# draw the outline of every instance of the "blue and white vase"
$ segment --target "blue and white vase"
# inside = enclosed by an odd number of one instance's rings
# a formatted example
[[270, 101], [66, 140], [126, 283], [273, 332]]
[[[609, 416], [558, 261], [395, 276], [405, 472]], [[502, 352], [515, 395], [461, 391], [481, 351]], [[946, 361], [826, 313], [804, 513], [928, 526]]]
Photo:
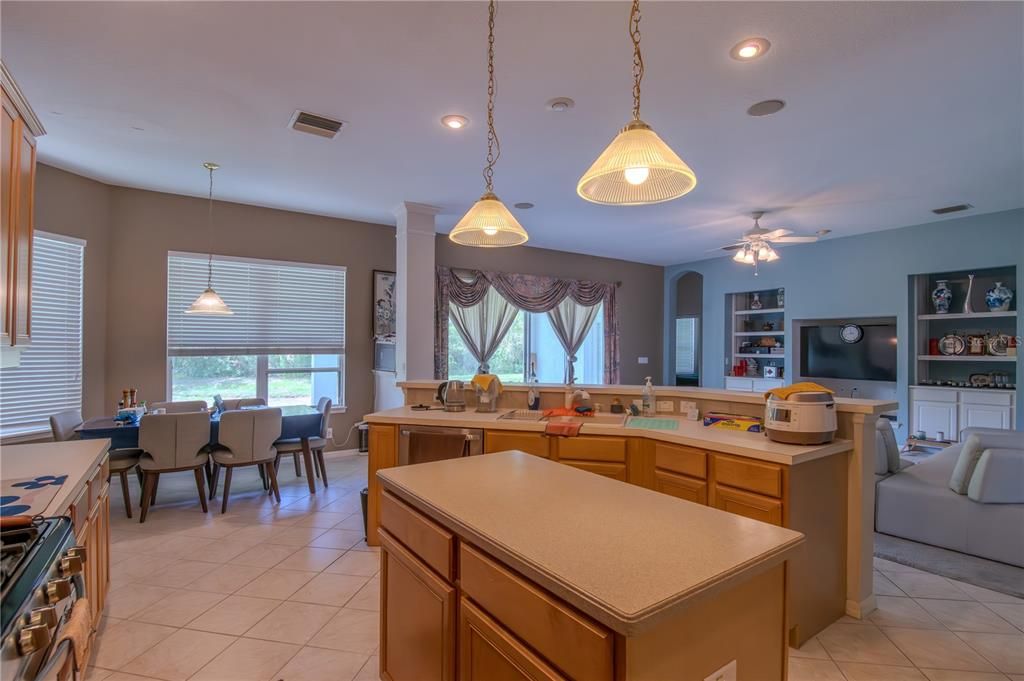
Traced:
[[1014, 295], [1013, 291], [1000, 282], [996, 282], [996, 284], [986, 292], [985, 300], [989, 310], [993, 312], [1009, 310], [1009, 307]]
[[931, 298], [936, 314], [944, 314], [948, 313], [952, 299], [952, 291], [948, 286], [946, 280], [939, 280], [936, 287], [931, 294]]

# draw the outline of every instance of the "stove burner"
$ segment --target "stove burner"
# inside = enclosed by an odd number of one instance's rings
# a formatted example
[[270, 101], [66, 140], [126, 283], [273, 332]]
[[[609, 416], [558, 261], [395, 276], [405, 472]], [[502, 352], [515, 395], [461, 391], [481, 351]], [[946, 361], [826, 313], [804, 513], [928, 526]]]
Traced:
[[31, 526], [7, 530], [0, 532], [0, 582], [5, 588], [9, 578], [15, 573], [22, 557], [26, 554], [39, 538], [40, 532], [39, 524], [35, 523]]

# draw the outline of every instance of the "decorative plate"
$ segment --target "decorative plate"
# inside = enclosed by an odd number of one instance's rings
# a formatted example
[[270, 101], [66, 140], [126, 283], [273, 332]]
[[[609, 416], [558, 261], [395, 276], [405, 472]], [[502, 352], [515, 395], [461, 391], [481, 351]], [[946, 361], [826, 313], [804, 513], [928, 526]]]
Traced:
[[970, 384], [973, 387], [990, 387], [993, 383], [991, 374], [984, 373], [982, 374], [971, 374], [969, 378]]
[[942, 354], [947, 356], [954, 355], [962, 355], [966, 348], [966, 343], [963, 337], [955, 334], [947, 334], [940, 339], [939, 344], [939, 349]]
[[1006, 356], [1010, 339], [1007, 334], [997, 334], [987, 338], [987, 344], [988, 354], [995, 356]]

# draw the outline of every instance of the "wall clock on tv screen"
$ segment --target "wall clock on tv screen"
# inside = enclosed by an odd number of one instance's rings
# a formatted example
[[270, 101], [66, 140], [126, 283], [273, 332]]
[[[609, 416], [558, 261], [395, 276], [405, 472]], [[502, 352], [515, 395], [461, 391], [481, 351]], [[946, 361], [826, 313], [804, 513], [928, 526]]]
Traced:
[[863, 337], [864, 332], [861, 326], [854, 324], [844, 324], [840, 330], [840, 336], [843, 342], [851, 344], [859, 342]]

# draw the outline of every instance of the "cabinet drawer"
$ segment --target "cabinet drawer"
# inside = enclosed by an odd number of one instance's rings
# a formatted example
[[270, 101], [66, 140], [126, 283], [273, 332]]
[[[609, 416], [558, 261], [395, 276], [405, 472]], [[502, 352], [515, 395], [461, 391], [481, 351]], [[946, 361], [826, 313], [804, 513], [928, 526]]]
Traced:
[[750, 392], [753, 391], [753, 379], [749, 378], [735, 377], [726, 377], [725, 382], [725, 388], [728, 390], [733, 390]]
[[782, 502], [777, 499], [716, 485], [714, 491], [713, 507], [732, 513], [775, 525], [781, 526], [783, 521]]
[[87, 484], [69, 507], [68, 512], [72, 520], [75, 534], [80, 541], [84, 539], [82, 535], [84, 528], [88, 525], [90, 513], [90, 500], [91, 500], [89, 487]]
[[102, 462], [89, 482], [89, 486], [91, 497], [91, 502], [93, 505], [97, 504], [105, 489], [109, 475], [109, 459], [105, 456]]
[[512, 450], [517, 450], [541, 457], [548, 458], [549, 454], [549, 439], [543, 433], [487, 430], [485, 434], [484, 445], [485, 453], [491, 453]]
[[445, 579], [452, 581], [454, 577], [453, 563], [454, 559], [454, 536], [449, 532], [403, 502], [385, 490], [381, 496], [380, 512], [381, 526]]
[[571, 459], [587, 461], [625, 462], [627, 445], [625, 438], [617, 437], [582, 436], [567, 438], [561, 438], [557, 439], [558, 457], [562, 459]]
[[[752, 380], [752, 390], [755, 392], [765, 392], [783, 386], [785, 382], [781, 379], [775, 378], [761, 378]], [[781, 357], [778, 354], [771, 357]]]
[[656, 468], [655, 475], [655, 490], [661, 493], [704, 505], [707, 505], [707, 483], [703, 480], [662, 470]]
[[572, 679], [604, 681], [613, 680], [613, 634], [600, 625], [466, 544], [460, 544], [459, 560], [460, 580], [463, 592], [512, 633]]
[[589, 472], [594, 473], [617, 480], [627, 482], [627, 470], [625, 464], [617, 463], [594, 462], [571, 460], [563, 460], [562, 464], [574, 467]]
[[463, 681], [493, 681], [497, 679], [508, 681], [568, 681], [469, 600], [463, 597], [459, 607], [459, 678]]
[[662, 469], [689, 476], [702, 479], [706, 478], [707, 466], [707, 455], [705, 451], [690, 447], [679, 445], [655, 442], [655, 464], [657, 468]]
[[1012, 403], [1012, 393], [1008, 392], [985, 392], [963, 391], [959, 393], [961, 404], [971, 404], [1001, 406], [1010, 406]]
[[957, 399], [957, 391], [951, 390], [932, 388], [923, 388], [911, 387], [911, 393], [913, 400], [919, 400], [937, 402], [951, 402], [955, 403]]
[[778, 465], [723, 455], [715, 453], [714, 458], [715, 481], [733, 487], [776, 497], [782, 497], [782, 468]]

